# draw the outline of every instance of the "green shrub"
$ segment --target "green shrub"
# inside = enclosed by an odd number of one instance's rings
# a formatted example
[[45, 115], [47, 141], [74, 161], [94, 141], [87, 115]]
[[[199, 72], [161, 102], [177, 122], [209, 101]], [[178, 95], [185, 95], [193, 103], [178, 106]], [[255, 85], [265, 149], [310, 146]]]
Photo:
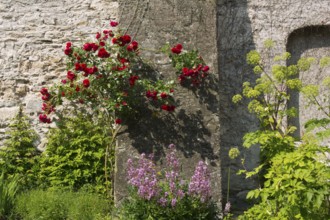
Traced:
[[[77, 190], [87, 184], [93, 188], [92, 191], [105, 192], [105, 152], [106, 146], [110, 144], [110, 138], [104, 125], [99, 121], [97, 121], [91, 116], [81, 114], [75, 117], [61, 119], [61, 123], [58, 128], [51, 130], [49, 137], [49, 141], [46, 149], [42, 156], [40, 163], [40, 180], [44, 187], [61, 188], [61, 189], [65, 188]], [[113, 152], [110, 152], [110, 162], [113, 162]]]
[[16, 175], [20, 176], [19, 180], [21, 184], [25, 188], [30, 188], [35, 186], [38, 167], [38, 157], [39, 153], [33, 143], [37, 140], [37, 134], [31, 127], [28, 119], [23, 113], [22, 107], [21, 106], [18, 113], [15, 117], [9, 127], [10, 128], [7, 134], [9, 137], [4, 144], [4, 148], [0, 150], [0, 169], [5, 173], [6, 178], [10, 178]]
[[0, 219], [5, 219], [11, 215], [12, 208], [14, 204], [15, 198], [19, 188], [18, 181], [18, 177], [14, 176], [11, 180], [7, 180], [4, 178], [4, 174], [3, 171], [0, 177]]
[[21, 195], [17, 198], [16, 206], [15, 208], [17, 213], [22, 219], [27, 220], [40, 220], [38, 219], [57, 220], [62, 219], [75, 220], [79, 219], [80, 220], [101, 219], [109, 214], [109, 205], [107, 200], [103, 198], [98, 194], [80, 192], [60, 191], [50, 191], [35, 190], [28, 192]]
[[[278, 65], [266, 66], [258, 52], [252, 51], [247, 56], [247, 63], [253, 65], [255, 74], [259, 76], [254, 83], [244, 82], [242, 95], [249, 100], [248, 108], [250, 112], [254, 113], [260, 121], [260, 127], [256, 132], [247, 133], [244, 137], [243, 147], [259, 146], [261, 154], [261, 164], [252, 171], [243, 170], [239, 173], [245, 173], [247, 178], [259, 173], [261, 181], [260, 188], [249, 192], [247, 198], [256, 199], [257, 203], [238, 219], [258, 219], [262, 220], [273, 219], [311, 219], [330, 219], [330, 169], [326, 153], [330, 154], [330, 147], [324, 147], [318, 142], [330, 137], [330, 108], [329, 104], [330, 80], [326, 78], [321, 85], [306, 85], [299, 79], [299, 75], [309, 70], [316, 60], [312, 58], [301, 58], [296, 65]], [[296, 129], [288, 119], [297, 116], [297, 108], [288, 108], [288, 102], [290, 98], [290, 91], [295, 90], [302, 93], [307, 100], [308, 105], [315, 105], [325, 118], [313, 118], [305, 124], [306, 132], [299, 146], [294, 142], [298, 140], [292, 134]], [[287, 52], [273, 58], [274, 62], [290, 60], [291, 55]], [[327, 59], [322, 59], [319, 66], [324, 69], [328, 64]], [[233, 101], [237, 103], [243, 98], [240, 94], [233, 97]], [[270, 50], [267, 57], [271, 57]], [[319, 93], [322, 89], [323, 94]]]

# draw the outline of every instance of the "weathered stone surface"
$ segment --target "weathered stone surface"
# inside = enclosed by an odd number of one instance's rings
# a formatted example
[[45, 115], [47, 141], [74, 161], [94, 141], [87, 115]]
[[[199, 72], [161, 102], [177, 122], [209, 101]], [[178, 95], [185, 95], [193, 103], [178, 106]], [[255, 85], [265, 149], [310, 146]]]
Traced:
[[[247, 165], [250, 169], [258, 164], [258, 153], [257, 149], [247, 150], [242, 149], [242, 138], [245, 133], [257, 129], [257, 120], [247, 112], [246, 105], [234, 105], [231, 101], [232, 96], [240, 92], [243, 81], [253, 81], [253, 74], [250, 68], [246, 65], [245, 58], [246, 53], [253, 49], [262, 50], [263, 42], [267, 39], [273, 39], [277, 44], [275, 51], [281, 53], [285, 51], [290, 34], [294, 31], [300, 28], [315, 25], [330, 25], [330, 1], [326, 0], [271, 0], [218, 0], [218, 36], [219, 48], [220, 120], [220, 140], [221, 152], [222, 180], [223, 192], [227, 192], [228, 166], [232, 170], [230, 190], [230, 198], [233, 209], [244, 209], [248, 205], [240, 195], [241, 190], [251, 189], [258, 186], [256, 180], [251, 180], [236, 176], [235, 173], [241, 167], [239, 159], [232, 161], [228, 158], [228, 152], [230, 148], [236, 146], [240, 148], [248, 163]], [[305, 42], [296, 43], [293, 50], [305, 50], [308, 37]], [[319, 56], [324, 55], [324, 49], [318, 50]], [[300, 52], [299, 56], [305, 52]]]
[[65, 75], [65, 57], [63, 50], [67, 41], [72, 41], [74, 45], [82, 42], [80, 41], [90, 39], [103, 26], [108, 23], [109, 19], [115, 19], [118, 15], [118, 2], [114, 1], [100, 0], [91, 1], [89, 0], [59, 0], [43, 1], [35, 0], [9, 1], [1, 0], [0, 5], [0, 103], [0, 118], [6, 121], [1, 120], [1, 124], [8, 125], [10, 116], [7, 110], [13, 108], [17, 108], [21, 103], [25, 104], [25, 112], [31, 116], [33, 125], [42, 138], [45, 132], [42, 130], [50, 126], [47, 125], [40, 125], [37, 117], [41, 110], [41, 97], [38, 91], [44, 86], [50, 86], [55, 82], [59, 82], [61, 76]]
[[[198, 161], [204, 159], [209, 164], [212, 181], [213, 198], [220, 207], [221, 187], [219, 135], [218, 92], [216, 25], [216, 4], [212, 1], [197, 1], [179, 0], [169, 1], [155, 0], [149, 1], [121, 0], [120, 5], [120, 23], [141, 43], [141, 47], [156, 50], [168, 42], [172, 45], [182, 43], [184, 48], [191, 49], [198, 48], [206, 62], [210, 65], [214, 75], [204, 88], [195, 92], [185, 88], [176, 88], [175, 95], [180, 103], [174, 114], [161, 114], [157, 117], [152, 117], [150, 111], [142, 116], [140, 121], [129, 125], [127, 129], [119, 138], [117, 156], [117, 169], [115, 181], [115, 196], [117, 201], [121, 200], [125, 194], [126, 177], [125, 172], [127, 158], [143, 152], [149, 153], [153, 152], [159, 164], [164, 163], [163, 159], [165, 148], [172, 143], [176, 145], [182, 163], [183, 173], [185, 177], [191, 176]], [[159, 64], [159, 70], [165, 78], [177, 80], [174, 71], [167, 58], [159, 53], [152, 53], [142, 50], [141, 54], [145, 58]]]
[[[247, 180], [234, 174], [240, 167], [240, 160], [230, 161], [227, 155], [230, 147], [236, 146], [241, 147], [243, 134], [257, 128], [257, 120], [247, 112], [245, 107], [231, 104], [231, 97], [241, 91], [241, 86], [244, 81], [253, 80], [251, 70], [245, 63], [245, 54], [252, 49], [261, 49], [264, 40], [270, 38], [277, 42], [276, 51], [282, 52], [286, 49], [298, 52], [292, 56], [297, 60], [302, 56], [310, 54], [320, 56], [328, 53], [329, 45], [327, 30], [322, 32], [323, 38], [317, 39], [318, 31], [312, 31], [309, 36], [304, 33], [291, 38], [291, 33], [298, 29], [310, 26], [330, 26], [330, 0], [163, 0], [51, 0], [47, 1], [33, 0], [10, 1], [0, 0], [0, 146], [7, 126], [22, 102], [25, 106], [25, 111], [31, 116], [33, 125], [40, 136], [39, 148], [45, 145], [44, 135], [51, 125], [40, 125], [36, 116], [40, 113], [41, 103], [39, 91], [41, 87], [50, 85], [59, 81], [59, 77], [65, 75], [65, 59], [63, 52], [65, 42], [71, 40], [75, 45], [91, 37], [111, 19], [120, 18], [120, 22], [136, 37], [144, 48], [157, 49], [165, 42], [173, 44], [180, 42], [187, 48], [199, 48], [206, 62], [210, 64], [215, 76], [209, 83], [209, 88], [196, 94], [184, 88], [175, 91], [181, 104], [174, 115], [161, 114], [148, 125], [150, 115], [145, 115], [138, 124], [130, 125], [119, 139], [116, 184], [116, 196], [119, 201], [124, 194], [124, 171], [127, 158], [142, 151], [154, 152], [159, 160], [164, 154], [164, 147], [173, 142], [178, 148], [186, 175], [191, 175], [196, 161], [203, 158], [211, 165], [215, 200], [220, 201], [221, 188], [227, 192], [227, 170], [231, 167], [231, 200], [234, 209], [245, 209], [248, 204], [243, 202], [246, 191], [257, 186], [256, 180]], [[144, 51], [144, 57], [159, 64], [159, 69], [164, 77], [175, 78], [168, 61], [163, 55]], [[248, 169], [258, 164], [258, 149], [253, 149], [248, 151], [243, 151], [247, 158], [252, 158], [247, 165]], [[299, 109], [301, 117], [297, 123], [301, 125], [314, 110]], [[298, 98], [299, 102], [291, 104], [296, 105], [304, 102]]]

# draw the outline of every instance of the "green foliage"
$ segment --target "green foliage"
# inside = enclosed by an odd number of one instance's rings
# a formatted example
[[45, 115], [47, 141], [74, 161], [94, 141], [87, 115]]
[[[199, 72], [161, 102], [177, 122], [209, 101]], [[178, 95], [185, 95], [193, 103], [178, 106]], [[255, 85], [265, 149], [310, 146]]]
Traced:
[[34, 190], [18, 196], [15, 208], [18, 216], [25, 220], [39, 220], [37, 219], [57, 220], [62, 219], [75, 220], [79, 219], [84, 220], [101, 219], [101, 217], [105, 217], [109, 212], [109, 205], [106, 199], [97, 194], [77, 192], [63, 191], [50, 191]]
[[301, 146], [293, 152], [287, 153], [282, 152], [273, 157], [270, 168], [265, 176], [266, 180], [263, 188], [254, 190], [248, 193], [247, 198], [260, 198], [260, 203], [247, 211], [240, 219], [302, 219], [327, 219], [330, 215], [329, 208], [330, 202], [329, 198], [330, 194], [330, 167], [326, 164], [319, 161], [319, 153], [330, 152], [328, 148], [322, 148], [309, 142], [308, 144]]
[[18, 176], [14, 176], [13, 178], [9, 180], [5, 179], [5, 176], [3, 171], [0, 177], [0, 219], [4, 219], [8, 218], [11, 214], [12, 209], [15, 201], [15, 198], [19, 189], [18, 178]]
[[36, 181], [36, 177], [38, 169], [38, 158], [39, 153], [33, 143], [37, 140], [37, 134], [31, 127], [28, 119], [23, 113], [22, 107], [20, 107], [18, 114], [14, 118], [12, 122], [9, 126], [9, 130], [6, 134], [10, 137], [4, 142], [4, 148], [0, 149], [0, 169], [4, 172], [6, 177], [11, 178], [16, 175], [20, 176], [19, 180], [22, 186], [26, 188], [30, 188], [35, 186]]
[[144, 219], [153, 220], [184, 220], [188, 219], [195, 220], [203, 220], [214, 219], [216, 212], [216, 208], [213, 204], [207, 203], [203, 203], [197, 198], [193, 199], [190, 197], [186, 196], [182, 199], [178, 200], [175, 207], [168, 205], [164, 207], [159, 205], [159, 203], [153, 199], [147, 202], [137, 194], [135, 190], [130, 189], [130, 193], [131, 197], [124, 202], [120, 211], [120, 219], [125, 220], [140, 220]]
[[[329, 123], [330, 124], [329, 89], [330, 82], [329, 78], [325, 78], [322, 85], [303, 85], [298, 75], [309, 70], [316, 60], [310, 57], [300, 59], [296, 65], [286, 66], [276, 64], [277, 61], [285, 61], [290, 58], [290, 53], [285, 53], [274, 58], [274, 63], [271, 68], [265, 67], [255, 50], [248, 54], [247, 62], [257, 67], [258, 71], [262, 70], [262, 74], [256, 79], [255, 83], [244, 82], [242, 95], [249, 99], [248, 109], [261, 121], [259, 130], [245, 134], [243, 146], [249, 148], [253, 146], [261, 147], [261, 164], [252, 171], [242, 170], [238, 173], [244, 173], [247, 178], [257, 174], [261, 175], [261, 187], [248, 193], [247, 198], [260, 202], [241, 215], [239, 219], [311, 219], [329, 219], [330, 213], [330, 181], [330, 173], [329, 160], [325, 155], [330, 153], [329, 148], [321, 146], [318, 141], [330, 137]], [[308, 105], [314, 105], [324, 113], [324, 117], [308, 121], [305, 126], [307, 132], [301, 141], [301, 144], [297, 147], [295, 143], [295, 139], [291, 134], [297, 129], [288, 123], [288, 119], [296, 116], [298, 111], [294, 108], [288, 108], [287, 104], [290, 98], [289, 90], [296, 90], [302, 93], [308, 101]], [[321, 68], [327, 66], [327, 59], [321, 59], [320, 64]], [[271, 69], [271, 74], [265, 69]], [[236, 101], [237, 97], [232, 99]]]
[[[105, 188], [105, 172], [104, 168], [105, 160], [105, 149], [110, 143], [109, 127], [104, 125], [108, 122], [102, 118], [96, 118], [86, 114], [84, 115], [80, 114], [75, 117], [68, 117], [61, 119], [61, 123], [58, 128], [51, 130], [46, 150], [43, 154], [40, 163], [40, 173], [39, 175], [42, 185], [46, 187], [59, 188], [69, 188], [75, 190], [79, 189], [85, 185], [95, 186], [94, 190], [100, 192], [104, 192]], [[110, 152], [110, 162], [113, 162], [114, 152]]]

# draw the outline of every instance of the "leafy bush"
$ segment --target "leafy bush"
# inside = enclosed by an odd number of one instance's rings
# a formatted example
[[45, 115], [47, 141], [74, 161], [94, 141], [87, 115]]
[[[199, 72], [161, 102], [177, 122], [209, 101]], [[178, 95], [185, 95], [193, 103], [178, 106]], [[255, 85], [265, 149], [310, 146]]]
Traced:
[[155, 169], [155, 165], [152, 161], [147, 159], [143, 153], [139, 160], [138, 165], [134, 165], [132, 160], [128, 160], [128, 182], [131, 187], [130, 192], [130, 197], [123, 203], [121, 211], [122, 219], [130, 219], [134, 220], [143, 219], [174, 219], [178, 220], [189, 219], [211, 219], [215, 218], [216, 212], [215, 207], [211, 200], [210, 181], [206, 164], [200, 161], [196, 168], [195, 172], [189, 183], [181, 178], [179, 171], [180, 165], [175, 153], [174, 145], [171, 145], [171, 151], [166, 158], [167, 163], [166, 166], [167, 168], [157, 173]]
[[18, 176], [14, 176], [11, 180], [6, 180], [4, 176], [5, 176], [3, 171], [0, 177], [0, 219], [5, 219], [11, 215], [11, 213], [15, 200], [16, 195], [19, 189], [18, 178]]
[[99, 218], [106, 216], [109, 212], [109, 205], [106, 199], [101, 197], [99, 194], [86, 193], [82, 192], [56, 191], [50, 191], [34, 190], [20, 195], [17, 199], [15, 210], [20, 217], [25, 220], [36, 220], [40, 219], [55, 220], [63, 219], [74, 220], [80, 219], [83, 220], [87, 220]]
[[[70, 117], [62, 118], [58, 128], [51, 130], [46, 150], [42, 155], [40, 163], [40, 180], [44, 187], [61, 188], [67, 188], [77, 190], [87, 184], [93, 188], [92, 191], [105, 192], [105, 183], [105, 174], [105, 154], [106, 148], [111, 142], [107, 127], [103, 125], [106, 122], [87, 114], [81, 114], [74, 117]], [[113, 161], [113, 152], [110, 152], [110, 160]]]
[[272, 159], [270, 168], [265, 176], [266, 180], [263, 188], [254, 190], [249, 192], [247, 198], [260, 198], [260, 203], [247, 211], [241, 219], [325, 219], [330, 216], [329, 208], [330, 202], [330, 167], [326, 164], [319, 161], [321, 151], [329, 151], [329, 149], [320, 147], [312, 144], [307, 144], [290, 153], [282, 153], [277, 155]]
[[37, 134], [31, 127], [28, 119], [23, 113], [22, 107], [21, 106], [18, 113], [15, 117], [9, 127], [10, 128], [7, 134], [9, 137], [4, 144], [4, 148], [0, 150], [0, 167], [3, 172], [7, 178], [11, 178], [13, 176], [18, 175], [20, 176], [19, 180], [21, 184], [25, 188], [30, 188], [35, 186], [38, 167], [38, 158], [39, 153], [33, 143], [37, 140]]
[[[321, 145], [318, 141], [330, 136], [330, 131], [328, 127], [330, 123], [330, 112], [328, 104], [329, 98], [330, 79], [324, 79], [323, 84], [329, 90], [324, 90], [327, 94], [320, 95], [318, 85], [304, 85], [297, 75], [309, 70], [312, 64], [317, 61], [313, 58], [301, 58], [296, 65], [287, 66], [275, 64], [270, 68], [266, 67], [260, 54], [256, 51], [251, 51], [247, 56], [247, 62], [254, 66], [254, 71], [258, 76], [255, 83], [245, 82], [243, 86], [243, 96], [249, 99], [248, 109], [257, 116], [261, 123], [260, 130], [245, 134], [243, 146], [248, 148], [257, 145], [261, 150], [261, 165], [251, 171], [244, 170], [239, 173], [245, 173], [247, 178], [259, 173], [262, 180], [260, 188], [249, 192], [247, 198], [257, 199], [258, 203], [238, 218], [241, 219], [329, 219], [330, 211], [330, 169], [325, 155], [330, 153], [329, 148]], [[296, 128], [286, 119], [298, 116], [296, 108], [288, 108], [288, 101], [290, 97], [289, 90], [296, 90], [303, 93], [307, 99], [309, 105], [315, 105], [324, 113], [325, 117], [320, 119], [311, 119], [306, 125], [306, 133], [298, 147], [292, 134]], [[274, 62], [290, 60], [291, 55], [287, 52], [274, 57]], [[327, 66], [327, 59], [321, 59], [320, 65], [322, 69]], [[236, 103], [242, 100], [242, 95], [237, 95], [232, 98]], [[323, 162], [319, 155], [324, 155]], [[316, 127], [320, 130], [312, 132]], [[268, 41], [269, 49], [272, 44]], [[267, 70], [271, 69], [271, 74]]]

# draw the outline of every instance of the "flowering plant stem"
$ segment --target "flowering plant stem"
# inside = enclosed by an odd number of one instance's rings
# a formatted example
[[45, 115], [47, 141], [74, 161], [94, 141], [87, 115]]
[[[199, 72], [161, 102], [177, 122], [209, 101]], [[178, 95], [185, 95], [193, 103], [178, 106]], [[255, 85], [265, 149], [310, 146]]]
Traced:
[[114, 194], [114, 191], [112, 186], [110, 191], [108, 181], [109, 177], [108, 176], [108, 160], [110, 163], [110, 174], [111, 186], [115, 185], [114, 184], [114, 165], [112, 161], [113, 160], [109, 160], [109, 152], [114, 152], [115, 150], [115, 142], [117, 135], [120, 130], [122, 126], [121, 125], [117, 125], [116, 127], [110, 130], [111, 135], [111, 139], [109, 144], [106, 147], [106, 151], [104, 159], [104, 168], [105, 176], [106, 190], [108, 197], [113, 198]]

